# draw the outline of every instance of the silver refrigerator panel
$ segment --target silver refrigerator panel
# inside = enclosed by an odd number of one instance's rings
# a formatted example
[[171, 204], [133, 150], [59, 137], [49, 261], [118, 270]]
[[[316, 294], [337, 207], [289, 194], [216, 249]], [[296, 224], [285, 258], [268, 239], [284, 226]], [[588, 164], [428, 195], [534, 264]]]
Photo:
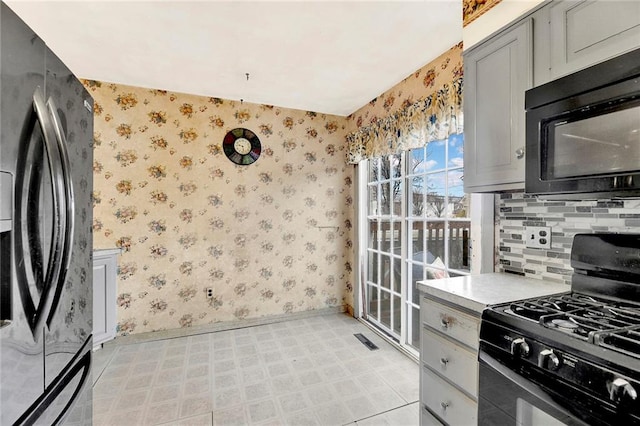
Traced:
[[[30, 121], [33, 113], [33, 95], [38, 87], [44, 88], [44, 43], [2, 3], [0, 17], [0, 170], [10, 175], [15, 185], [18, 152], [21, 147], [21, 138], [27, 138], [37, 144], [42, 137], [39, 125], [27, 130], [26, 123]], [[44, 392], [43, 340], [35, 338], [23, 308], [16, 280], [15, 264], [13, 260], [15, 235], [17, 231], [15, 217], [12, 217], [12, 230], [2, 233], [3, 242], [0, 253], [0, 264], [3, 271], [1, 284], [3, 298], [10, 297], [10, 314], [2, 312], [3, 326], [0, 330], [0, 419], [0, 424], [11, 424]], [[11, 190], [10, 198], [3, 197], [2, 203], [14, 203], [14, 194]]]
[[[73, 205], [67, 207], [67, 230], [70, 234], [69, 254], [63, 257], [63, 286], [58, 287], [52, 309], [46, 321], [45, 344], [45, 384], [49, 387], [57, 378], [61, 370], [88, 358], [90, 363], [92, 343], [92, 305], [93, 301], [92, 284], [92, 194], [93, 152], [92, 148], [93, 134], [93, 100], [82, 85], [56, 55], [47, 48], [45, 57], [46, 67], [46, 89], [47, 107], [53, 119], [53, 123], [58, 132], [56, 136], [63, 146], [68, 189], [73, 199]], [[59, 396], [58, 401], [65, 401], [80, 387], [82, 391], [74, 404], [74, 415], [67, 418], [69, 423], [83, 424], [82, 418], [91, 419], [91, 404], [84, 401], [92, 398], [90, 364], [78, 370], [73, 383], [68, 385], [64, 391], [69, 397]], [[89, 373], [88, 379], [83, 382], [78, 379]]]
[[[9, 227], [3, 226], [0, 235], [1, 297], [0, 310], [0, 424], [92, 424], [91, 355], [92, 279], [91, 256], [92, 126], [91, 99], [80, 83], [43, 43], [6, 5], [1, 3], [0, 30], [0, 173], [2, 177], [2, 204], [11, 203]], [[13, 185], [12, 191], [5, 191], [6, 181]]]

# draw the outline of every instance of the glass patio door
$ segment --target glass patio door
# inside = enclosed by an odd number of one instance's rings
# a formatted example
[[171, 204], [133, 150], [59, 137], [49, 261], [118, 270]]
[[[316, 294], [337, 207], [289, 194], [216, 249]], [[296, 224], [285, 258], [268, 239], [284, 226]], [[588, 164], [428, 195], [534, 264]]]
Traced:
[[416, 281], [463, 275], [470, 273], [470, 232], [471, 228], [469, 195], [463, 192], [463, 135], [453, 135], [447, 140], [430, 142], [426, 147], [368, 160], [366, 190], [367, 195], [366, 212], [367, 236], [363, 244], [366, 248], [366, 257], [363, 316], [400, 343], [415, 351], [419, 350], [419, 295]]
[[367, 251], [367, 271], [365, 304], [364, 308], [366, 316], [370, 321], [396, 339], [400, 339], [402, 316], [402, 292], [401, 286], [403, 226], [402, 218], [403, 202], [402, 155], [398, 154], [368, 160], [368, 178], [367, 191], [368, 195], [367, 220], [368, 226]]

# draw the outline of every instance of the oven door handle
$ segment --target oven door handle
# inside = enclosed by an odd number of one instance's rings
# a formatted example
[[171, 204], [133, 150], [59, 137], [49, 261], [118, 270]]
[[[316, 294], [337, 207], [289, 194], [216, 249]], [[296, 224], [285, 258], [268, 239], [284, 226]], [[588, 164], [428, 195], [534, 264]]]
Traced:
[[576, 415], [570, 412], [549, 397], [541, 387], [532, 383], [503, 365], [498, 361], [482, 350], [479, 353], [479, 360], [484, 363], [507, 379], [514, 383], [528, 393], [532, 395], [563, 415], [574, 419]]

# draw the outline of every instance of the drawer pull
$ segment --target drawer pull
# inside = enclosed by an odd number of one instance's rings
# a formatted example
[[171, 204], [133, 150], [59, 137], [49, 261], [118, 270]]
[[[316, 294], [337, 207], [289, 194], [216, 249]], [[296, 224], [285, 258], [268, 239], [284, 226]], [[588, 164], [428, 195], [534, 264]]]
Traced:
[[442, 328], [444, 329], [448, 329], [450, 326], [450, 321], [448, 319], [444, 318], [442, 318], [440, 323]]
[[450, 406], [450, 402], [441, 402], [440, 405], [443, 411], [446, 411], [449, 406]]
[[449, 361], [447, 358], [443, 357], [441, 358], [440, 359], [440, 364], [443, 366], [441, 367], [446, 367]]

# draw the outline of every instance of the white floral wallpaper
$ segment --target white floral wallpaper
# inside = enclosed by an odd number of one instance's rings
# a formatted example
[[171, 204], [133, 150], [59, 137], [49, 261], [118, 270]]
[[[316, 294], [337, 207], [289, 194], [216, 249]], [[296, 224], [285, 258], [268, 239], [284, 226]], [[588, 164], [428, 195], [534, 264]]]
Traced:
[[452, 134], [462, 133], [463, 127], [462, 101], [463, 73], [462, 42], [460, 42], [380, 95], [350, 115], [347, 124], [347, 135], [348, 145], [347, 160], [354, 164], [365, 158], [370, 158], [424, 146], [427, 142], [446, 139]]
[[480, 16], [496, 5], [502, 1], [500, 0], [462, 0], [463, 27], [468, 25]]
[[[123, 335], [353, 304], [353, 275], [354, 167], [345, 163], [346, 118], [289, 109], [84, 80], [85, 85], [95, 99], [94, 204], [94, 248], [120, 247], [118, 285], [118, 334]], [[251, 166], [238, 166], [227, 159], [221, 147], [226, 132], [239, 126], [256, 132], [262, 143], [262, 156]], [[214, 298], [206, 298], [206, 288], [213, 288]]]

